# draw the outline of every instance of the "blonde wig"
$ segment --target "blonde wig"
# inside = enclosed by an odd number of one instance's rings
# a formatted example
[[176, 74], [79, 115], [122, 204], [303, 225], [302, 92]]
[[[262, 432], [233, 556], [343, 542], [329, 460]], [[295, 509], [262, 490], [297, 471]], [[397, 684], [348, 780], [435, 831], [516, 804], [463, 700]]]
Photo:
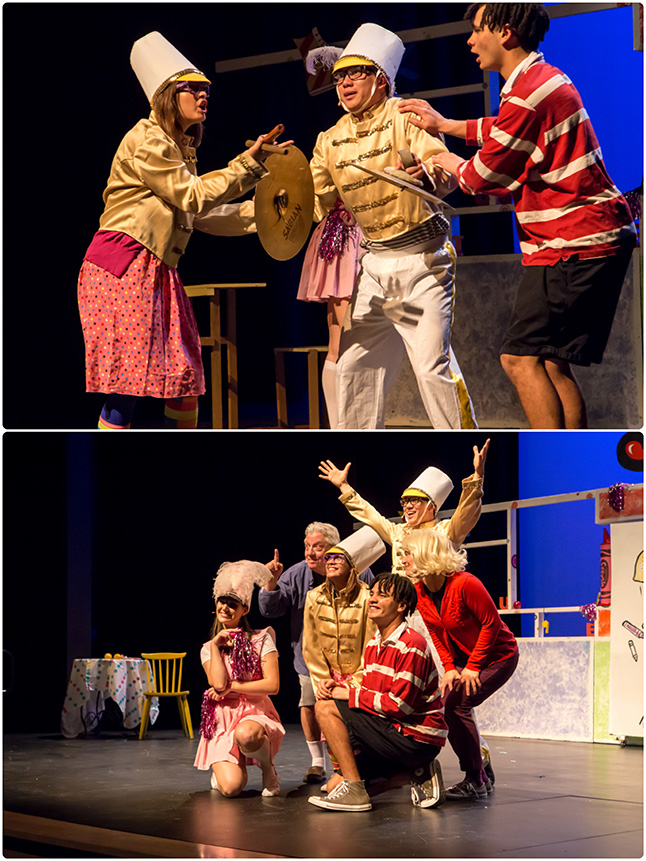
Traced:
[[457, 550], [447, 536], [433, 529], [415, 529], [405, 536], [401, 543], [401, 548], [409, 553], [412, 557], [416, 570], [408, 575], [413, 582], [418, 582], [429, 574], [442, 574], [449, 576], [457, 572], [465, 570], [467, 562], [467, 555], [465, 550]]

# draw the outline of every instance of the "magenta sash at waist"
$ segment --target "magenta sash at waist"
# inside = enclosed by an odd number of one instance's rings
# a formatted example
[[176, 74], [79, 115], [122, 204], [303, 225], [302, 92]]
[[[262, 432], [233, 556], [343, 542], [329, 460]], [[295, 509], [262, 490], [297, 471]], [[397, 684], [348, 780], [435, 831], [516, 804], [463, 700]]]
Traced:
[[145, 247], [130, 236], [118, 231], [98, 230], [85, 254], [84, 259], [98, 266], [120, 279], [135, 259]]

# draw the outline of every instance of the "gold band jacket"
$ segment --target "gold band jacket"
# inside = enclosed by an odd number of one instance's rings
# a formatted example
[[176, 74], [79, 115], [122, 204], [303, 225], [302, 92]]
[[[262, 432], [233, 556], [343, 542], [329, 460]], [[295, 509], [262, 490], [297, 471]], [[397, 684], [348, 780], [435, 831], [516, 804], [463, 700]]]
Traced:
[[308, 592], [304, 609], [303, 656], [312, 680], [315, 692], [319, 680], [331, 678], [331, 670], [344, 674], [352, 674], [351, 684], [359, 688], [364, 669], [363, 654], [365, 647], [376, 631], [376, 626], [367, 616], [370, 591], [368, 585], [361, 581], [357, 581], [360, 588], [356, 597], [350, 599], [342, 592], [331, 602], [322, 585]]
[[480, 518], [483, 480], [475, 475], [462, 481], [462, 493], [457, 507], [452, 517], [435, 523], [426, 522], [416, 526], [409, 526], [405, 523], [395, 523], [383, 516], [354, 490], [342, 494], [339, 498], [353, 517], [363, 523], [372, 527], [386, 543], [392, 545], [392, 571], [403, 576], [405, 572], [401, 560], [400, 552], [402, 539], [414, 529], [434, 529], [441, 532], [449, 538], [458, 549]]
[[365, 112], [360, 123], [353, 114], [346, 114], [331, 128], [319, 134], [311, 162], [315, 193], [315, 220], [321, 220], [339, 195], [352, 212], [368, 240], [383, 240], [397, 236], [415, 228], [440, 211], [441, 207], [426, 202], [421, 198], [380, 179], [371, 176], [352, 166], [355, 162], [374, 169], [384, 170], [386, 166], [395, 167], [400, 149], [409, 149], [420, 157], [434, 175], [438, 186], [436, 195], [442, 197], [456, 187], [455, 180], [434, 167], [431, 162], [431, 156], [448, 150], [442, 141], [415, 127], [408, 120], [409, 114], [400, 113], [397, 108], [402, 99], [390, 98]]
[[253, 203], [249, 200], [229, 210], [228, 216], [220, 218], [217, 208], [251, 190], [268, 171], [246, 152], [232, 160], [226, 168], [197, 176], [195, 149], [191, 146], [192, 138], [187, 137], [181, 147], [165, 134], [151, 112], [149, 118], [140, 120], [123, 138], [116, 153], [103, 197], [105, 208], [100, 220], [100, 229], [120, 231], [137, 240], [165, 263], [174, 268], [184, 252], [194, 226], [206, 232], [227, 235], [253, 232]]

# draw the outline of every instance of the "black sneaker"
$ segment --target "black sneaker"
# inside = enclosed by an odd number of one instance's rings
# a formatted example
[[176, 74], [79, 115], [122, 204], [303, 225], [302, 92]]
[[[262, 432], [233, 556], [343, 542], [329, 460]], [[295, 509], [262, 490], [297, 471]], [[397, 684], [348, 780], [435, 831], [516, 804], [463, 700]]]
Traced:
[[495, 783], [495, 775], [490, 760], [485, 760], [483, 768], [490, 784], [492, 788], [491, 791], [493, 791], [493, 787]]
[[484, 784], [477, 785], [472, 781], [468, 779], [467, 778], [446, 790], [446, 798], [452, 800], [471, 800], [486, 799], [488, 796], [487, 790]]
[[411, 778], [411, 799], [414, 806], [425, 808], [434, 808], [444, 803], [446, 797], [440, 763], [436, 759], [415, 770]]

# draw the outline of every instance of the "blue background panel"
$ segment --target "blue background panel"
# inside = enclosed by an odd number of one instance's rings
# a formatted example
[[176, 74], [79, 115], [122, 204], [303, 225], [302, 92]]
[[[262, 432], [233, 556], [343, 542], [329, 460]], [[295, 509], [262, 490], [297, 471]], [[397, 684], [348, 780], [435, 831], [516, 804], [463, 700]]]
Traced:
[[[519, 511], [520, 598], [523, 607], [578, 606], [595, 602], [600, 588], [600, 546], [604, 539], [604, 527], [594, 523], [594, 500], [571, 502]], [[584, 491], [608, 487], [616, 483], [636, 484], [643, 482], [643, 473], [629, 470], [621, 466], [617, 458], [617, 446], [623, 435], [619, 432], [520, 432], [518, 441], [519, 459], [519, 499]], [[550, 615], [549, 635], [585, 635], [586, 621], [583, 616], [561, 615]], [[523, 617], [522, 630], [524, 636], [532, 636], [533, 619]]]

